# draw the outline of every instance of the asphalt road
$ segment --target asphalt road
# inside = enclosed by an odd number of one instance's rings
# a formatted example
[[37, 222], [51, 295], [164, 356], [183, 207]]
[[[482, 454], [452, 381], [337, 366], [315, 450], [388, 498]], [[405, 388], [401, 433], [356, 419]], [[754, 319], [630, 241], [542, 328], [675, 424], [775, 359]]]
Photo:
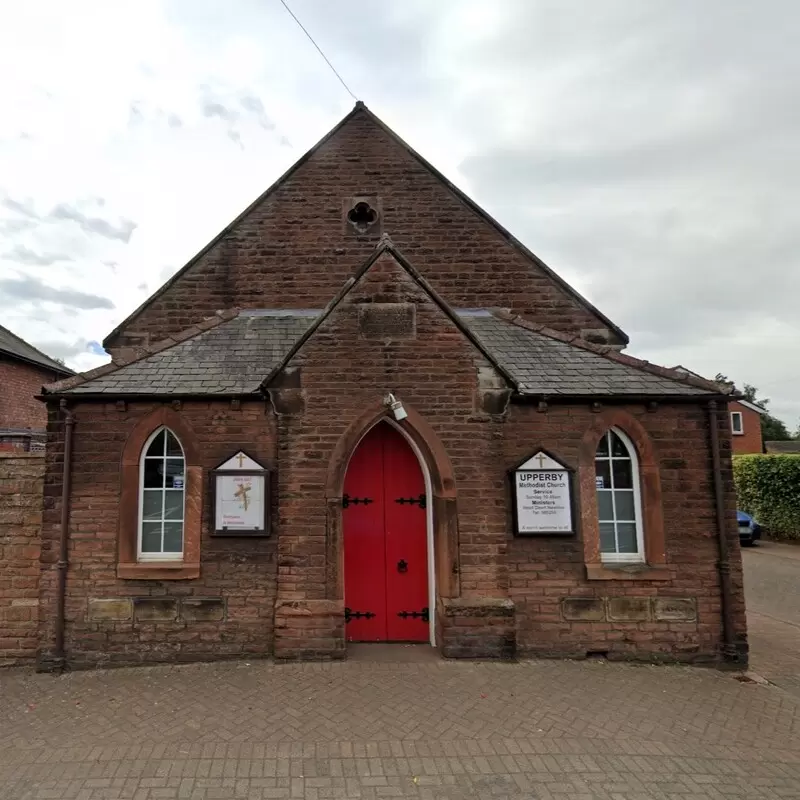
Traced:
[[742, 549], [752, 671], [800, 698], [800, 546], [763, 542], [754, 547]]

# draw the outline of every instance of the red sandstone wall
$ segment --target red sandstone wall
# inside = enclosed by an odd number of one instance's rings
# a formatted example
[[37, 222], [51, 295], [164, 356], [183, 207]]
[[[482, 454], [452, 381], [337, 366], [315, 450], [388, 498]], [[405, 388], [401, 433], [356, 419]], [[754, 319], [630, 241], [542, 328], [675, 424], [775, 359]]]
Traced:
[[44, 384], [57, 380], [58, 376], [53, 373], [19, 361], [0, 357], [0, 427], [17, 428], [28, 428], [44, 430], [47, 420], [47, 412], [44, 404], [35, 399]]
[[[590, 651], [607, 652], [611, 657], [711, 659], [721, 646], [720, 592], [712, 473], [706, 412], [700, 405], [660, 405], [654, 413], [641, 406], [626, 407], [650, 435], [659, 461], [667, 561], [673, 579], [663, 582], [586, 580], [581, 538], [514, 538], [509, 545], [508, 561], [510, 597], [515, 601], [519, 652], [534, 655], [584, 655]], [[543, 415], [532, 406], [512, 406], [505, 432], [506, 463], [513, 466], [535, 449], [544, 448], [577, 468], [578, 447], [584, 430], [592, 423], [592, 412], [588, 406], [553, 406]], [[740, 553], [734, 513], [734, 494], [730, 460], [730, 435], [726, 415], [720, 415], [720, 437], [727, 456], [723, 459], [737, 631], [746, 653], [744, 602]], [[573, 603], [574, 597], [595, 600], [590, 603]], [[665, 603], [679, 598], [692, 603]], [[696, 620], [692, 618], [692, 604], [696, 607]]]
[[[114, 403], [76, 405], [67, 604], [67, 659], [71, 666], [189, 660], [270, 654], [275, 586], [276, 539], [212, 539], [209, 535], [210, 491], [204, 491], [201, 578], [191, 581], [156, 581], [120, 580], [116, 576], [120, 489], [120, 461], [126, 438], [138, 420], [155, 407], [149, 403], [132, 404], [122, 411]], [[237, 411], [226, 401], [185, 403], [180, 411], [196, 435], [205, 470], [211, 470], [238, 449], [245, 449], [270, 469], [276, 461], [274, 425], [262, 401], [243, 402]], [[63, 447], [63, 423], [53, 414], [48, 429], [47, 466], [42, 552], [41, 600], [43, 611], [40, 652], [43, 663], [49, 657], [52, 646]], [[150, 598], [134, 610], [131, 599]], [[208, 603], [190, 603], [185, 600], [212, 600]]]
[[[343, 655], [341, 599], [336, 593], [339, 552], [331, 546], [331, 509], [325, 498], [337, 445], [356, 419], [391, 390], [430, 424], [452, 463], [457, 495], [457, 541], [451, 562], [436, 565], [451, 581], [457, 598], [439, 608], [443, 649], [450, 655], [480, 655], [483, 641], [489, 654], [513, 652], [514, 638], [521, 654], [576, 656], [599, 650], [612, 657], [714, 660], [719, 651], [721, 627], [715, 515], [706, 411], [691, 404], [626, 407], [651, 437], [660, 474], [669, 581], [587, 580], [581, 538], [513, 538], [507, 472], [536, 449], [545, 448], [576, 468], [580, 440], [595, 418], [589, 405], [537, 407], [511, 405], [506, 414], [491, 386], [499, 386], [487, 362], [388, 254], [384, 254], [299, 352], [271, 395], [271, 406], [252, 400], [235, 411], [228, 402], [185, 402], [180, 412], [196, 434], [206, 471], [243, 447], [276, 472], [276, 526], [271, 540], [213, 540], [208, 537], [209, 493], [205, 497], [200, 579], [186, 582], [117, 580], [115, 571], [119, 513], [119, 469], [123, 446], [134, 425], [153, 405], [80, 404], [76, 408], [75, 449], [67, 610], [68, 661], [75, 666], [271, 654], [286, 657], [335, 657]], [[62, 449], [60, 421], [53, 417], [49, 430], [42, 580], [42, 658], [51, 646]], [[727, 416], [720, 414], [737, 630], [741, 652], [746, 650], [743, 596], [730, 464], [731, 440]], [[394, 325], [392, 314], [384, 318], [381, 303], [414, 305], [415, 326]], [[187, 618], [185, 598], [214, 600], [213, 604]], [[363, 311], [377, 316], [365, 325]], [[134, 608], [131, 597], [148, 598]]]
[[[384, 232], [445, 299], [455, 307], [496, 306], [509, 308], [534, 320], [564, 331], [605, 328], [605, 324], [579, 304], [456, 197], [362, 113], [327, 142], [285, 182], [141, 313], [109, 344], [114, 351], [144, 336], [154, 341], [184, 329], [219, 309], [234, 307], [321, 308], [327, 305], [349, 276], [366, 260]], [[381, 209], [382, 222], [359, 237], [344, 218], [353, 196], [366, 196]]]
[[[492, 417], [477, 408], [478, 369], [490, 366], [462, 334], [389, 256], [383, 256], [298, 354], [291, 366], [301, 368], [304, 410], [282, 418], [280, 458], [281, 554], [292, 552], [291, 566], [281, 567], [281, 594], [290, 599], [312, 599], [324, 597], [326, 512], [323, 491], [335, 445], [355, 418], [391, 391], [416, 410], [432, 425], [443, 443], [456, 474], [458, 493], [461, 591], [468, 596], [497, 596], [504, 586], [505, 512], [502, 483], [497, 481], [497, 463], [502, 457], [502, 445]], [[389, 344], [364, 338], [359, 329], [358, 303], [387, 302], [408, 302], [416, 305], [416, 337], [393, 339]]]
[[36, 654], [38, 622], [38, 597], [42, 487], [44, 471], [44, 455], [39, 453], [12, 453], [0, 452], [0, 666], [30, 662]]

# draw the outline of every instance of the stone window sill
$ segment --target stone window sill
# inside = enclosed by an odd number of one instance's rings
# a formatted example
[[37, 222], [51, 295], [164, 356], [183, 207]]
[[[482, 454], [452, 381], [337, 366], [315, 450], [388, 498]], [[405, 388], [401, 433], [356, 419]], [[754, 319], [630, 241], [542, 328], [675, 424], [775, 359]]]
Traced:
[[666, 565], [660, 564], [654, 565], [641, 563], [637, 564], [615, 564], [592, 563], [586, 564], [587, 580], [639, 580], [660, 581], [669, 580], [673, 577], [670, 568]]
[[123, 579], [150, 580], [186, 580], [200, 578], [200, 564], [181, 561], [151, 561], [149, 562], [119, 563], [117, 567], [117, 577]]

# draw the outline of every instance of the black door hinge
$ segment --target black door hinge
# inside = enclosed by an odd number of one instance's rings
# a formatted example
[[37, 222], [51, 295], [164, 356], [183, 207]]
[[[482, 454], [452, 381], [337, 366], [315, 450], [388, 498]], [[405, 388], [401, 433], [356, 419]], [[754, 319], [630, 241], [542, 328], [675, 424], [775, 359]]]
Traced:
[[397, 616], [404, 619], [409, 618], [417, 618], [421, 619], [425, 622], [429, 621], [429, 607], [425, 607], [420, 611], [404, 611], [398, 612]]
[[360, 618], [369, 619], [373, 618], [377, 615], [373, 612], [369, 611], [353, 611], [349, 608], [345, 608], [344, 612], [345, 622], [347, 623], [353, 619], [362, 619]]
[[374, 502], [372, 498], [367, 497], [361, 498], [355, 497], [351, 497], [345, 493], [342, 498], [342, 508], [348, 508], [350, 504], [357, 505], [362, 504], [366, 506]]
[[414, 497], [408, 498], [402, 497], [395, 499], [395, 502], [402, 505], [406, 504], [415, 505], [419, 505], [420, 508], [425, 509], [427, 505], [427, 499], [425, 494], [421, 494], [415, 498]]

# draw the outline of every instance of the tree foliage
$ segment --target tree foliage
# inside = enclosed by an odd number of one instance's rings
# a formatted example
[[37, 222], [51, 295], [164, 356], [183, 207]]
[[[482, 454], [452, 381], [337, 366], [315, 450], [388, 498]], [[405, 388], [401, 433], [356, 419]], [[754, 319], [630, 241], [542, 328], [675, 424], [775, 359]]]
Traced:
[[774, 538], [800, 539], [800, 455], [756, 455], [736, 455], [732, 461], [738, 508], [752, 515]]
[[[793, 436], [782, 421], [772, 415], [768, 411], [760, 417], [763, 441], [785, 441], [800, 437], [800, 427], [797, 436]], [[737, 388], [735, 383], [722, 373], [718, 373], [713, 380], [724, 387], [732, 390], [743, 395], [744, 399], [761, 407], [766, 410], [770, 402], [770, 398], [758, 398], [758, 388], [746, 382], [740, 392]]]

